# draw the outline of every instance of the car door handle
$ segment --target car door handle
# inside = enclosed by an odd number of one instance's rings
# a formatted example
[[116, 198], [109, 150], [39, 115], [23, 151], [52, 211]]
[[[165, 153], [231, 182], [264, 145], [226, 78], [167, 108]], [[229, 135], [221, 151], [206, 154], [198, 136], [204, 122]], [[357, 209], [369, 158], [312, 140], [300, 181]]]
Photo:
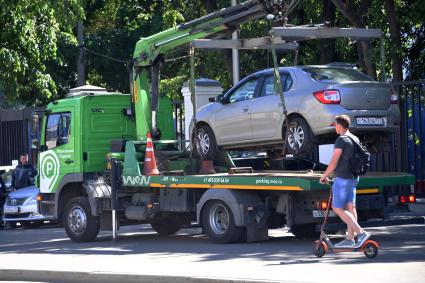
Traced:
[[249, 107], [245, 107], [247, 108], [243, 108], [242, 111], [243, 113], [247, 113], [249, 111]]
[[74, 162], [73, 160], [66, 160], [65, 162], [66, 164], [70, 164]]

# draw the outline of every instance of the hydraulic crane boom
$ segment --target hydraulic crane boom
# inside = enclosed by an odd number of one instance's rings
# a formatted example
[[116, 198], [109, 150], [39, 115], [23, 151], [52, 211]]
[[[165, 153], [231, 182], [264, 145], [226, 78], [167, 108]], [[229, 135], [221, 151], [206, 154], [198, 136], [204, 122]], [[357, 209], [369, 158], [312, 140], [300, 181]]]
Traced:
[[[226, 8], [159, 33], [142, 39], [137, 42], [133, 56], [133, 75], [132, 94], [133, 110], [136, 120], [136, 130], [137, 140], [145, 139], [146, 133], [151, 130], [158, 139], [160, 135], [162, 139], [174, 139], [173, 120], [172, 115], [162, 115], [160, 119], [156, 119], [156, 113], [158, 109], [159, 79], [159, 72], [166, 53], [178, 47], [181, 47], [196, 39], [217, 37], [233, 31], [238, 28], [241, 24], [272, 14], [278, 19], [289, 6], [284, 2], [291, 2], [292, 1], [276, 0], [250, 0], [232, 7]], [[163, 97], [161, 101], [161, 112], [166, 113], [172, 113], [171, 103], [167, 102], [167, 98]], [[159, 136], [157, 129], [162, 130]]]

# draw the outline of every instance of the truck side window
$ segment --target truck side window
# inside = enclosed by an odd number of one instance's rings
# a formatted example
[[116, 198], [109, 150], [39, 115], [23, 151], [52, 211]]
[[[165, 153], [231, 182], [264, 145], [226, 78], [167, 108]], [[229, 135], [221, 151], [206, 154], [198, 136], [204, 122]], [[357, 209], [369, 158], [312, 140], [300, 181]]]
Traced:
[[66, 144], [69, 142], [71, 118], [71, 113], [56, 113], [48, 116], [46, 130], [46, 136], [45, 138], [47, 149], [51, 149], [61, 145]]

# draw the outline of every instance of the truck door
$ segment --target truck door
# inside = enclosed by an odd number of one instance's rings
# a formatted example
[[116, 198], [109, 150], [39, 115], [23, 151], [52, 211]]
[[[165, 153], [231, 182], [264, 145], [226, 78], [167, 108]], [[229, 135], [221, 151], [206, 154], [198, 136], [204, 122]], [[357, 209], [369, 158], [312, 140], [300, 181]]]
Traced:
[[44, 126], [44, 144], [42, 148], [44, 151], [40, 153], [39, 164], [40, 192], [45, 193], [55, 193], [60, 182], [66, 174], [70, 174], [74, 173], [75, 159], [74, 150], [75, 130], [73, 126], [73, 119], [72, 115], [73, 111], [65, 109], [60, 109], [64, 112], [49, 113], [46, 118], [46, 123]]

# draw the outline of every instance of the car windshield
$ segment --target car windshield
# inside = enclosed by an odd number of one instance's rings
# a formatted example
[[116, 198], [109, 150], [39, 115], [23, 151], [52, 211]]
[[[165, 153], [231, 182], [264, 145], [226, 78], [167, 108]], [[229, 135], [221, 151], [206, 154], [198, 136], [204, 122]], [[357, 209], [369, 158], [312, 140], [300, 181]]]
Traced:
[[307, 68], [303, 70], [310, 74], [313, 79], [317, 81], [330, 81], [336, 83], [341, 83], [349, 81], [374, 81], [370, 77], [354, 69], [342, 68]]

